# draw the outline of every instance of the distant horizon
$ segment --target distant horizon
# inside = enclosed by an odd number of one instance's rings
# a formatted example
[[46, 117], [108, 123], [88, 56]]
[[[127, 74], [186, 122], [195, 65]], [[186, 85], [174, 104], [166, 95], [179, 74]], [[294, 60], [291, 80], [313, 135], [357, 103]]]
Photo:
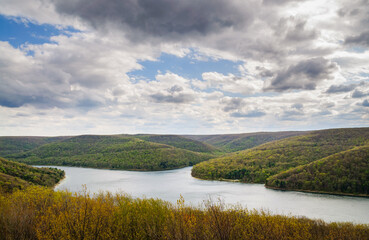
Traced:
[[108, 134], [100, 133], [94, 134], [96, 133], [83, 133], [79, 134], [63, 135], [0, 135], [0, 137], [66, 137], [87, 136], [91, 135], [98, 136], [104, 136], [125, 135], [164, 135], [185, 136], [189, 136], [193, 135], [198, 136], [202, 135], [206, 136], [217, 135], [239, 135], [244, 134], [263, 133], [267, 133], [288, 132], [309, 132], [325, 130], [344, 129], [365, 128], [369, 128], [369, 126], [361, 126], [357, 127], [349, 127], [327, 128], [318, 129], [302, 130], [291, 130], [269, 131], [265, 131], [245, 132], [223, 133], [213, 133], [205, 134], [207, 133], [201, 134], [203, 133], [195, 134], [187, 133], [183, 134], [169, 133], [114, 133]]

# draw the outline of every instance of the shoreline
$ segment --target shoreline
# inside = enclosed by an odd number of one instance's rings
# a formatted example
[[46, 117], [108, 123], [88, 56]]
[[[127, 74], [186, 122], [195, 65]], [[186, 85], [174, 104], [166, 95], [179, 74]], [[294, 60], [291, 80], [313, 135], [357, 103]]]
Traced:
[[62, 179], [61, 178], [59, 182], [52, 187], [52, 188], [55, 192], [55, 188], [62, 184], [67, 178], [67, 177], [66, 173], [65, 175]]
[[337, 193], [331, 192], [319, 191], [311, 190], [293, 189], [283, 189], [275, 187], [268, 186], [264, 184], [264, 187], [268, 189], [276, 190], [281, 191], [300, 192], [316, 194], [332, 195], [337, 196], [358, 197], [359, 198], [369, 198], [369, 195], [361, 194], [340, 193], [338, 191]]
[[[300, 192], [316, 194], [320, 194], [338, 196], [356, 197], [363, 198], [369, 198], [369, 195], [361, 194], [339, 193], [320, 191], [311, 190], [291, 189], [283, 189], [275, 187], [268, 186], [264, 184], [264, 187], [268, 189], [282, 191], [296, 192]], [[78, 166], [67, 166], [47, 165], [33, 165], [31, 166], [40, 167], [44, 167], [42, 166], [51, 167], [69, 167], [82, 168], [89, 169], [104, 170], [121, 171], [142, 172], [155, 172], [164, 171], [177, 170], [182, 169], [188, 167], [194, 167], [192, 166], [187, 166], [179, 168], [168, 169], [162, 170], [140, 170], [132, 169], [128, 170], [124, 169], [119, 169], [101, 168], [97, 168]], [[192, 176], [192, 173], [191, 176], [192, 177], [199, 180], [208, 181], [217, 181], [232, 182], [236, 183], [253, 184], [263, 184], [261, 183], [252, 183], [242, 182], [241, 180], [237, 179], [226, 179], [222, 178], [218, 179], [203, 179], [198, 177]], [[52, 188], [54, 189], [67, 179], [67, 175], [66, 175]]]

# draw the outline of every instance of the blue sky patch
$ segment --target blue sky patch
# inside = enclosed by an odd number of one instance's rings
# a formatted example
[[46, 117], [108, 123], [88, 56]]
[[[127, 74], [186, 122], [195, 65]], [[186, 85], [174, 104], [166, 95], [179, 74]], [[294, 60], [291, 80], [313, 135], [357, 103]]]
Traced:
[[202, 73], [207, 72], [216, 72], [221, 73], [225, 75], [231, 73], [238, 76], [239, 74], [238, 66], [243, 63], [240, 61], [236, 62], [227, 60], [216, 60], [210, 59], [207, 61], [203, 61], [191, 58], [192, 54], [190, 54], [182, 58], [178, 57], [174, 55], [163, 53], [157, 61], [143, 61], [139, 63], [143, 66], [143, 69], [133, 71], [128, 74], [131, 77], [138, 79], [154, 80], [156, 75], [160, 72], [164, 74], [168, 71], [179, 75], [185, 78], [192, 79], [202, 79]]
[[63, 34], [68, 36], [70, 32], [77, 32], [79, 31], [71, 27], [59, 29], [54, 25], [48, 24], [38, 24], [34, 22], [28, 20], [24, 18], [16, 17], [8, 17], [0, 14], [0, 41], [5, 41], [10, 43], [15, 49], [26, 43], [33, 44], [38, 44], [51, 43], [51, 37]]

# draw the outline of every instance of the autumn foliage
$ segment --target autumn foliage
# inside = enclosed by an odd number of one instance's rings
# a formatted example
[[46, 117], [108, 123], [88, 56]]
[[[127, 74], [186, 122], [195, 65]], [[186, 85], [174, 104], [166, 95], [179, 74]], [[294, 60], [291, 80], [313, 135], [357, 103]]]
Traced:
[[230, 207], [221, 203], [206, 202], [202, 208], [187, 207], [181, 197], [175, 205], [161, 200], [149, 199], [135, 199], [123, 194], [103, 193], [91, 196], [86, 190], [80, 193], [58, 192], [42, 187], [32, 186], [23, 191], [17, 191], [9, 195], [0, 195], [0, 239], [131, 239], [369, 239], [369, 225], [356, 225], [349, 223], [326, 223], [322, 221], [303, 218], [271, 215], [267, 212], [244, 209], [240, 207]]

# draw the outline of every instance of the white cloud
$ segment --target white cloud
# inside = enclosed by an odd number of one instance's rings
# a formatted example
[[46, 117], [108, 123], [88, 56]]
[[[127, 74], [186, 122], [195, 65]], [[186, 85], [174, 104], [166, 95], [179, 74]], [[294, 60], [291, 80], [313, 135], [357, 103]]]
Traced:
[[[251, 1], [226, 0], [203, 1], [197, 9], [189, 5], [192, 1], [180, 1], [176, 6], [165, 1], [152, 1], [167, 7], [153, 9], [142, 0], [138, 16], [128, 10], [133, 1], [119, 2], [94, 0], [93, 12], [85, 9], [85, 0], [62, 1], [50, 0], [8, 1], [0, 0], [0, 13], [9, 17], [17, 16], [26, 21], [52, 24], [59, 28], [70, 26], [80, 30], [68, 36], [61, 35], [52, 37], [52, 43], [33, 45], [26, 44], [17, 50], [7, 42], [0, 42], [0, 113], [2, 117], [0, 128], [3, 135], [23, 135], [95, 133], [147, 132], [166, 133], [210, 133], [322, 128], [327, 127], [368, 126], [368, 108], [363, 105], [369, 93], [368, 84], [369, 74], [369, 52], [367, 46], [352, 45], [348, 39], [359, 36], [368, 31], [365, 1], [318, 1], [278, 1], [278, 5], [270, 1], [255, 0]], [[238, 64], [239, 74], [203, 70], [201, 79], [191, 79], [174, 72], [159, 72], [154, 79], [133, 79], [127, 74], [133, 70], [142, 69], [141, 60], [157, 61], [162, 53], [198, 61], [230, 60]], [[328, 89], [342, 91], [336, 94], [327, 94]], [[186, 17], [184, 9], [192, 14], [192, 18]], [[171, 10], [178, 14], [174, 19]], [[344, 85], [350, 87], [344, 92]], [[73, 8], [77, 4], [81, 8]], [[162, 14], [154, 14], [163, 10]]]

